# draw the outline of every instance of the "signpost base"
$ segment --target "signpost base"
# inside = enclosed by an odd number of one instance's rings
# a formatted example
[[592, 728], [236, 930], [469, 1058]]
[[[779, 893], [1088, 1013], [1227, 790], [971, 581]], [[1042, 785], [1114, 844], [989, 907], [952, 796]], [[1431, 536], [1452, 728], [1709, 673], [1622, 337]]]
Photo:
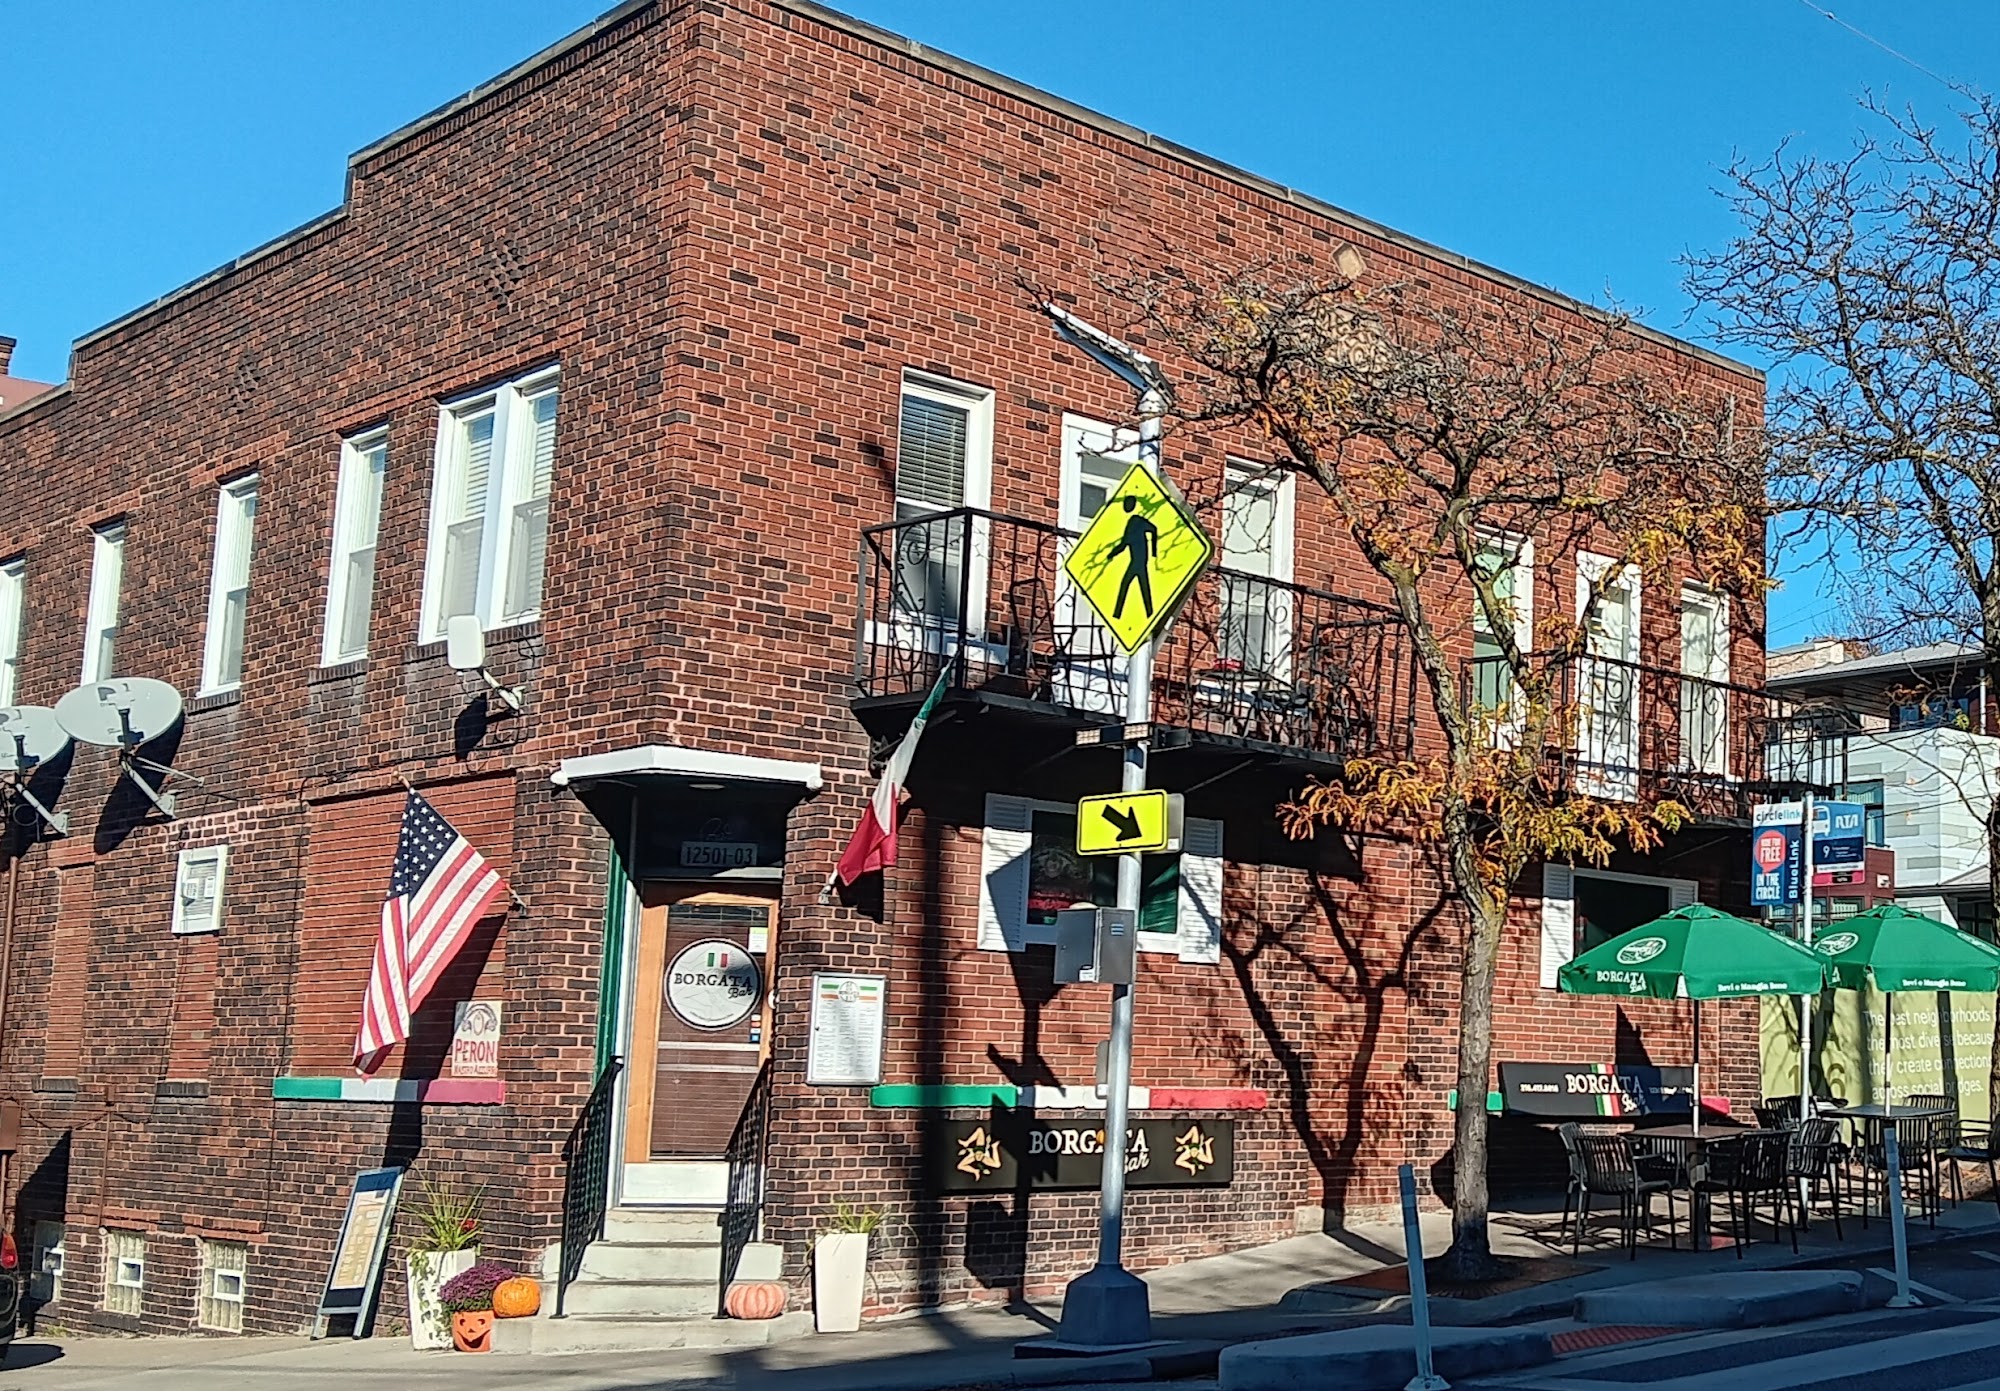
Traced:
[[1059, 1336], [1064, 1344], [1097, 1347], [1121, 1347], [1147, 1343], [1151, 1340], [1149, 1290], [1141, 1279], [1120, 1267], [1098, 1265], [1070, 1282], [1065, 1293]]

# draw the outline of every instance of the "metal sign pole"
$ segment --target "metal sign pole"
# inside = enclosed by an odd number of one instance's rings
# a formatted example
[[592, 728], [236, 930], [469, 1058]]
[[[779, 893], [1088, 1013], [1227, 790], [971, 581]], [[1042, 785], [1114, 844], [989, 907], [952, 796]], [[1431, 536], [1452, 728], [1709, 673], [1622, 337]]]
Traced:
[[[1810, 951], [1813, 946], [1813, 880], [1815, 872], [1815, 858], [1813, 833], [1814, 799], [1808, 791], [1803, 797], [1801, 912], [1801, 943]], [[1800, 1120], [1809, 1120], [1813, 1117], [1812, 1058], [1812, 1021], [1819, 995], [1801, 995], [1800, 1040]]]
[[[1066, 1290], [1060, 1336], [1063, 1342], [1099, 1347], [1140, 1344], [1151, 1340], [1149, 1292], [1144, 1282], [1122, 1267], [1128, 1116], [1134, 1022], [1134, 984], [1113, 984], [1100, 1207], [1100, 1244], [1097, 1265], [1070, 1283]], [[1153, 659], [1159, 640], [1157, 634], [1140, 643], [1128, 658], [1125, 723], [1150, 731]], [[1157, 389], [1147, 389], [1140, 397], [1140, 458], [1157, 476], [1160, 466], [1160, 432], [1166, 401]], [[1116, 904], [1137, 917], [1143, 893], [1142, 856], [1129, 852], [1118, 857]], [[1141, 736], [1126, 743], [1120, 789], [1128, 794], [1146, 790], [1150, 738]]]
[[1406, 1261], [1411, 1302], [1417, 1375], [1405, 1385], [1404, 1391], [1448, 1391], [1449, 1384], [1434, 1372], [1424, 1252], [1412, 1165], [1405, 1163], [1399, 1166], [1399, 1182], [1405, 1235]]

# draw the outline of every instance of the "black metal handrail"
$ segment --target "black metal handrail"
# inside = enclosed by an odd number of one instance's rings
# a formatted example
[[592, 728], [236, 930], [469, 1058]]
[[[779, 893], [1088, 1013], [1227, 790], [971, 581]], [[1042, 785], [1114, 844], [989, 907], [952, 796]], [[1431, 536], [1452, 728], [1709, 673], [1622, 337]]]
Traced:
[[757, 1237], [763, 1208], [765, 1163], [772, 1089], [772, 1062], [767, 1058], [758, 1072], [724, 1153], [728, 1164], [727, 1194], [721, 1220], [722, 1247], [718, 1294], [718, 1314], [724, 1313], [728, 1289], [734, 1280], [744, 1248]]
[[[1572, 790], [1617, 800], [1672, 798], [1702, 815], [1747, 818], [1752, 802], [1764, 796], [1804, 789], [1831, 790], [1846, 780], [1844, 746], [1828, 737], [1824, 718], [1800, 703], [1754, 686], [1699, 677], [1670, 668], [1586, 654], [1531, 654], [1529, 664], [1545, 681], [1550, 703], [1546, 754], [1560, 764], [1564, 784]], [[1469, 707], [1485, 709], [1495, 743], [1519, 737], [1521, 715], [1508, 709], [1514, 677], [1505, 658], [1477, 658], [1465, 665], [1460, 690]]]
[[[1084, 716], [1122, 714], [1124, 657], [1085, 601], [1062, 576], [1062, 562], [1076, 534], [1043, 522], [962, 507], [869, 527], [862, 532], [855, 654], [855, 682], [865, 696], [921, 695], [945, 672], [953, 689], [993, 691]], [[1417, 689], [1414, 657], [1401, 616], [1384, 604], [1213, 566], [1196, 581], [1154, 660], [1155, 721], [1279, 749], [1300, 749], [1332, 757], [1408, 754], [1413, 746]]]
[[564, 1317], [566, 1291], [580, 1271], [587, 1245], [603, 1237], [608, 1202], [615, 1081], [622, 1068], [622, 1059], [614, 1056], [605, 1064], [566, 1141], [563, 1153], [565, 1169], [560, 1257], [554, 1317]]

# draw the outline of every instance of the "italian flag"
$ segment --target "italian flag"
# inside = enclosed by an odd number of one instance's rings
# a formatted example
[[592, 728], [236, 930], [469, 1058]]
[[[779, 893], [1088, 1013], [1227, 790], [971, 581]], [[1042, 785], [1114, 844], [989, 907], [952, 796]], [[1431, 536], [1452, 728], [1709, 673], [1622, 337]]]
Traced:
[[905, 735], [886, 764], [870, 802], [821, 895], [822, 902], [830, 900], [835, 882], [850, 884], [865, 875], [880, 872], [896, 862], [900, 807], [906, 778], [928, 720], [940, 702], [948, 683], [948, 665], [920, 708]]

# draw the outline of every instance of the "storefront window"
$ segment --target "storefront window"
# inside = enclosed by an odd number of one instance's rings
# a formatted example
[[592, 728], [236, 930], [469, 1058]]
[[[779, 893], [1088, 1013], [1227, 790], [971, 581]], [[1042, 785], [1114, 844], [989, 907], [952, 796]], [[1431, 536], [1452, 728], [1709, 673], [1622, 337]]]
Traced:
[[[1027, 922], [1030, 927], [1052, 927], [1058, 912], [1080, 903], [1108, 906], [1115, 905], [1118, 856], [1083, 856], [1076, 852], [1077, 826], [1074, 811], [1036, 809], [1032, 816]], [[1178, 855], [1150, 855], [1143, 857], [1143, 892], [1139, 931], [1176, 936], [1180, 871]]]

